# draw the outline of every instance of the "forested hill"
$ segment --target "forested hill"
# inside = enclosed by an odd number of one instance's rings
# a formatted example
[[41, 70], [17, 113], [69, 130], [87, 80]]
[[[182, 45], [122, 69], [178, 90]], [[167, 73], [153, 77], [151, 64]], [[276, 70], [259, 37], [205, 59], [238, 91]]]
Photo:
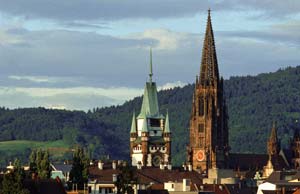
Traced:
[[[58, 142], [61, 147], [71, 148], [76, 144], [84, 145], [89, 149], [90, 155], [94, 158], [100, 158], [110, 154], [110, 158], [119, 159], [129, 159], [129, 130], [133, 111], [140, 112], [142, 98], [138, 97], [127, 102], [120, 106], [115, 106], [104, 108], [99, 108], [92, 110], [87, 113], [79, 111], [49, 110], [42, 108], [33, 108], [9, 110], [5, 108], [0, 109], [0, 141], [22, 140], [30, 140], [30, 142], [46, 142], [49, 148], [49, 142]], [[282, 139], [283, 145], [287, 145], [295, 127], [297, 127], [295, 121], [300, 118], [300, 66], [295, 68], [288, 68], [280, 70], [274, 73], [261, 74], [257, 76], [233, 77], [225, 81], [225, 95], [227, 100], [229, 116], [229, 128], [231, 152], [251, 152], [262, 153], [266, 151], [266, 142], [270, 132], [271, 126], [273, 121], [277, 122], [279, 137]], [[170, 124], [172, 132], [172, 157], [175, 164], [180, 165], [185, 158], [185, 147], [188, 142], [189, 132], [188, 127], [192, 96], [194, 85], [188, 85], [182, 88], [176, 88], [169, 90], [159, 91], [158, 96], [161, 112], [165, 113], [168, 108], [170, 119]], [[5, 162], [16, 156], [25, 158], [30, 151], [30, 147], [22, 150], [12, 149], [13, 151], [7, 152], [7, 142], [0, 144], [0, 153], [4, 158]]]

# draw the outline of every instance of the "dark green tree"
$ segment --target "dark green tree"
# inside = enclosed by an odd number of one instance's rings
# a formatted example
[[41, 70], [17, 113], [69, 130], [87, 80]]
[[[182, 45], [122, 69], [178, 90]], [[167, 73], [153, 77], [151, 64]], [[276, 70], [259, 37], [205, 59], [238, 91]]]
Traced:
[[21, 166], [19, 160], [15, 160], [14, 165], [14, 169], [13, 169], [8, 173], [4, 175], [4, 178], [2, 184], [2, 189], [1, 194], [30, 194], [30, 192], [26, 189], [23, 186], [23, 181], [25, 177], [25, 173], [23, 168]]
[[124, 164], [118, 167], [118, 168], [120, 172], [117, 176], [117, 182], [116, 180], [115, 185], [117, 188], [117, 193], [119, 194], [123, 194], [127, 193], [128, 194], [134, 194], [133, 185], [137, 183], [137, 178], [135, 175], [133, 168], [128, 165], [125, 162]]
[[88, 175], [89, 159], [86, 153], [83, 148], [79, 147], [77, 147], [74, 152], [73, 157], [72, 168], [70, 172], [70, 180], [72, 184], [77, 184], [77, 185], [79, 189], [83, 189], [85, 183], [86, 184], [88, 180]]
[[30, 156], [30, 163], [29, 161], [30, 168], [30, 172], [33, 173], [37, 173], [39, 178], [45, 179], [50, 178], [51, 174], [51, 169], [49, 157], [49, 152], [45, 150], [37, 149], [39, 150], [33, 150]]

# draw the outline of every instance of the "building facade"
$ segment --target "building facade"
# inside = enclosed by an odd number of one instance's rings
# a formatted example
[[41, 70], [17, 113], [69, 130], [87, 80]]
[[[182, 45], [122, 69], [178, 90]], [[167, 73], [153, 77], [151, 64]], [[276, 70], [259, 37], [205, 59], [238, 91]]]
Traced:
[[171, 161], [171, 132], [170, 130], [168, 112], [165, 117], [164, 115], [160, 113], [158, 104], [156, 83], [152, 81], [152, 51], [150, 51], [150, 67], [149, 80], [145, 86], [144, 93], [141, 110], [138, 116], [136, 117], [134, 112], [133, 114], [130, 135], [130, 153], [132, 164], [132, 166], [153, 166], [158, 167], [162, 164], [169, 164]]
[[210, 11], [209, 9], [206, 30], [202, 53], [202, 58], [200, 72], [200, 77], [196, 76], [195, 88], [193, 96], [192, 109], [190, 120], [190, 143], [188, 147], [188, 152], [187, 154], [188, 160], [192, 165], [194, 170], [205, 172], [210, 168], [226, 168], [229, 148], [228, 143], [228, 139], [227, 112], [224, 98], [223, 97], [223, 79], [219, 77], [218, 65], [216, 52], [213, 31], [211, 21]]

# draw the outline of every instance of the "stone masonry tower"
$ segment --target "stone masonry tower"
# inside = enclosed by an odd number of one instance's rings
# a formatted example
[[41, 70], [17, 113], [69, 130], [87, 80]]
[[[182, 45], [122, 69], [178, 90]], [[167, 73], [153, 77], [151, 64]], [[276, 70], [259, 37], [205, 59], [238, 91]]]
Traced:
[[187, 154], [188, 160], [192, 165], [193, 169], [198, 171], [205, 172], [210, 168], [226, 168], [229, 148], [228, 143], [227, 111], [224, 98], [223, 97], [223, 79], [219, 77], [219, 73], [214, 38], [211, 20], [210, 11], [209, 9], [206, 30], [202, 53], [202, 58], [200, 72], [200, 78], [196, 77], [195, 89], [193, 95], [192, 110], [190, 120], [190, 143], [188, 147], [188, 152]]
[[133, 115], [131, 128], [130, 135], [130, 154], [132, 162], [132, 166], [153, 166], [157, 167], [161, 164], [171, 164], [171, 133], [169, 123], [169, 119], [168, 112], [165, 117], [160, 113], [158, 104], [156, 83], [152, 81], [152, 52], [150, 49], [150, 65], [149, 82], [147, 82], [145, 86], [143, 100], [141, 109], [140, 114], [136, 117], [134, 112]]

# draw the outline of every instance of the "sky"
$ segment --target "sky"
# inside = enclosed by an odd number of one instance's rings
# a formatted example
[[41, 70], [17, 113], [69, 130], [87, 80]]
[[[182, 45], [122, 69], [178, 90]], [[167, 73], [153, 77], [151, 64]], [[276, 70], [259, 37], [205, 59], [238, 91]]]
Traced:
[[147, 0], [0, 0], [0, 106], [11, 108], [32, 107], [63, 108], [73, 110], [88, 110], [93, 108], [120, 104], [135, 97], [143, 95], [143, 87], [148, 78], [149, 68], [149, 49], [153, 49], [153, 78], [160, 89], [165, 89], [192, 83], [200, 72], [200, 65], [203, 39], [207, 18], [207, 10], [211, 8], [211, 14], [219, 66], [220, 74], [227, 79], [233, 76], [254, 75], [267, 72], [273, 72], [281, 68], [300, 65], [300, 1], [294, 0]]

